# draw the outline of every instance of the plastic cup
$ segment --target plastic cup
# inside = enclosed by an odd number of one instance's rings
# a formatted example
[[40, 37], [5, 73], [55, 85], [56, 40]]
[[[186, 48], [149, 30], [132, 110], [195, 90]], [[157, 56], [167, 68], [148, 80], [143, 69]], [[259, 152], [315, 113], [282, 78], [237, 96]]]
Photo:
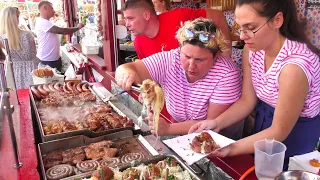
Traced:
[[285, 152], [287, 148], [286, 147], [283, 143], [279, 142], [280, 141], [273, 140], [263, 139], [265, 140], [260, 140], [254, 143], [255, 153], [255, 169], [256, 175], [259, 180], [268, 180], [275, 179], [275, 178], [278, 174], [282, 172], [283, 168]]

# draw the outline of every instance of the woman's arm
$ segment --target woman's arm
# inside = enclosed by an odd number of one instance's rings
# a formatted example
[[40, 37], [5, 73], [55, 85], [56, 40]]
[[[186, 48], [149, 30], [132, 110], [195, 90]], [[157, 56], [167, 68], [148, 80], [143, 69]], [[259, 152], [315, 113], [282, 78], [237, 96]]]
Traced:
[[[166, 134], [175, 135], [182, 135], [187, 134], [190, 128], [195, 124], [204, 120], [185, 120], [187, 121], [177, 123], [173, 123], [168, 126]], [[206, 120], [212, 120], [214, 119], [229, 108], [231, 105], [232, 104], [225, 105], [210, 103], [208, 107], [208, 112]]]
[[242, 120], [248, 116], [253, 110], [257, 102], [257, 97], [255, 93], [255, 91], [253, 87], [252, 82], [251, 70], [249, 62], [249, 52], [247, 48], [245, 47], [243, 52], [242, 65], [243, 71], [242, 92], [241, 97], [227, 110], [218, 117], [215, 120], [220, 130], [230, 126]]
[[254, 152], [253, 144], [257, 141], [266, 138], [281, 141], [285, 140], [293, 128], [297, 121], [300, 115], [304, 105], [306, 96], [307, 96], [309, 87], [307, 78], [305, 74], [299, 66], [292, 64], [285, 66], [281, 72], [279, 79], [279, 94], [277, 103], [275, 109], [272, 125], [268, 128], [258, 133], [243, 139], [242, 139], [231, 145], [231, 151], [229, 155], [249, 154]]
[[122, 89], [126, 90], [130, 90], [132, 84], [141, 84], [143, 80], [147, 79], [151, 79], [151, 76], [143, 61], [139, 61], [124, 64], [119, 66], [116, 70], [115, 78], [117, 82], [117, 83]]
[[256, 104], [257, 99], [252, 83], [251, 72], [249, 62], [249, 51], [245, 46], [243, 53], [242, 63], [243, 71], [242, 92], [240, 98], [229, 108], [216, 118], [213, 120], [200, 122], [196, 124], [190, 128], [189, 133], [197, 132], [201, 132], [205, 129], [210, 129], [218, 133], [220, 130], [230, 126], [242, 120], [248, 116], [253, 110]]

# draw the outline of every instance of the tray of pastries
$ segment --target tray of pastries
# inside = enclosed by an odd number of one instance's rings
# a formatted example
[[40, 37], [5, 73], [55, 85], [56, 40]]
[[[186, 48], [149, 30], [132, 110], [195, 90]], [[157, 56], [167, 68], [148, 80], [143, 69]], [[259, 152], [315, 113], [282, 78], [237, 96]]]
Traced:
[[99, 179], [108, 180], [135, 180], [133, 179], [141, 180], [139, 179], [146, 180], [200, 180], [204, 178], [197, 175], [176, 156], [174, 155], [157, 155], [159, 156], [154, 156], [147, 159], [138, 161], [135, 163], [130, 165], [126, 165], [116, 168], [108, 166], [101, 166], [96, 170], [92, 173], [86, 173], [78, 175], [71, 177], [61, 179], [63, 180], [101, 180]]
[[[39, 157], [42, 173], [44, 179], [51, 180], [59, 179], [76, 175], [95, 171], [98, 167], [105, 166], [116, 168], [129, 165], [134, 161], [138, 161], [149, 158], [153, 155], [157, 155], [148, 150], [151, 146], [140, 138], [144, 138], [139, 135], [134, 136], [131, 130], [127, 130], [93, 138], [89, 138], [83, 135], [47, 142], [38, 144]], [[150, 146], [147, 149], [146, 146]]]
[[125, 130], [134, 129], [134, 123], [132, 119], [130, 119], [111, 102], [104, 103], [95, 93], [90, 90], [88, 83], [77, 83], [69, 82], [65, 84], [62, 84], [58, 82], [53, 82], [55, 83], [43, 84], [34, 86], [30, 86], [30, 96], [37, 123], [38, 128], [40, 132], [41, 142], [44, 142], [69, 137], [79, 135], [85, 135], [89, 137], [95, 137], [119, 131]]

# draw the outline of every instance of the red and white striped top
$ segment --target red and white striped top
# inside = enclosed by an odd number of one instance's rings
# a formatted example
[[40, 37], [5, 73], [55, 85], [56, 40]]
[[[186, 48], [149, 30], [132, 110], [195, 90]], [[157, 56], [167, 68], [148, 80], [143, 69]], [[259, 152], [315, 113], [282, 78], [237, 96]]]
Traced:
[[308, 49], [309, 48], [305, 44], [290, 40], [286, 39], [283, 46], [279, 52], [277, 57], [267, 72], [266, 73], [264, 69], [265, 65], [264, 64], [265, 52], [261, 50], [262, 51], [251, 52], [250, 50], [249, 57], [249, 62], [251, 66], [252, 82], [258, 98], [275, 108], [278, 98], [279, 86], [278, 82], [278, 78], [281, 71], [286, 65], [290, 64], [294, 64], [299, 66], [305, 73], [309, 83], [309, 91], [302, 111], [300, 116], [305, 117], [311, 118], [317, 116], [320, 112], [320, 61], [318, 56]]
[[180, 60], [180, 53], [179, 49], [172, 49], [174, 50], [157, 53], [142, 60], [143, 61], [151, 75], [152, 79], [159, 83], [162, 87], [165, 93], [166, 107], [171, 116], [177, 121], [179, 122], [187, 120], [195, 120], [206, 119], [209, 103], [222, 104], [231, 104], [239, 98], [241, 94], [241, 78], [237, 68], [231, 59], [224, 57], [217, 58], [215, 64], [204, 78], [190, 84], [187, 80], [185, 72], [182, 67]]

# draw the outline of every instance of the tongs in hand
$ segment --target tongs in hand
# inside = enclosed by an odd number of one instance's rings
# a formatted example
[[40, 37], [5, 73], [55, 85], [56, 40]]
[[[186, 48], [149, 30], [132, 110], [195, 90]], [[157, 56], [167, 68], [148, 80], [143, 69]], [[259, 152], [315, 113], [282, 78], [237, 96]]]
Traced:
[[[127, 90], [123, 90], [118, 92], [114, 94], [113, 94], [110, 96], [106, 98], [105, 97], [105, 101], [109, 101], [113, 99], [117, 96], [123, 94], [127, 92]], [[131, 88], [131, 90], [139, 92], [141, 92], [140, 87], [132, 85]]]

